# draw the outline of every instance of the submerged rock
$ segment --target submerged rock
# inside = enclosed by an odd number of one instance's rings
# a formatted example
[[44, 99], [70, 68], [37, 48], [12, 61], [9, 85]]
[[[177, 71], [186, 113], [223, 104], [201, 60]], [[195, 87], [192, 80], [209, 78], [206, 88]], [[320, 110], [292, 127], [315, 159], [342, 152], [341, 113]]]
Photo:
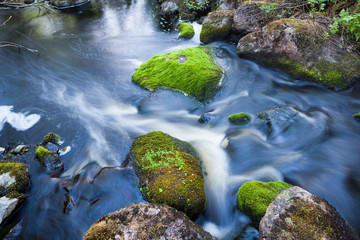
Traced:
[[267, 209], [266, 214], [260, 222], [259, 235], [259, 239], [332, 239], [345, 239], [350, 240], [358, 238], [352, 229], [334, 208], [327, 201], [312, 194], [299, 187], [295, 186], [285, 190], [277, 196]]
[[194, 35], [195, 33], [193, 27], [190, 23], [188, 23], [182, 22], [184, 23], [180, 23], [177, 27], [178, 28], [180, 32], [179, 37], [187, 39], [191, 39]]
[[312, 20], [304, 20], [288, 18], [274, 21], [268, 24], [260, 30], [248, 34], [240, 40], [237, 46], [237, 52], [240, 57], [254, 60], [262, 64], [282, 70], [292, 77], [314, 82], [332, 88], [342, 88], [352, 85], [360, 76], [360, 58], [355, 54], [350, 54], [346, 49], [341, 48], [329, 41], [324, 39], [319, 33], [323, 33], [328, 31], [327, 26]]
[[209, 122], [209, 121], [215, 117], [214, 113], [212, 112], [207, 112], [202, 115], [201, 116], [198, 120], [198, 122], [202, 124], [205, 123]]
[[143, 87], [152, 91], [161, 88], [165, 88], [180, 91], [195, 98], [201, 102], [206, 102], [212, 98], [220, 88], [220, 81], [223, 75], [223, 70], [215, 63], [213, 51], [211, 47], [202, 47], [188, 48], [163, 54], [157, 55], [141, 65], [135, 72], [132, 77], [133, 81]]
[[63, 163], [60, 158], [57, 152], [52, 152], [45, 148], [41, 146], [40, 146], [36, 148], [35, 153], [36, 158], [39, 160], [40, 164], [46, 167], [51, 171], [51, 175], [54, 176], [58, 175], [62, 172], [64, 168]]
[[137, 239], [141, 240], [152, 239], [206, 239], [217, 239], [189, 220], [186, 215], [170, 207], [163, 205], [144, 203], [136, 203], [123, 208], [117, 211], [106, 215], [100, 218], [85, 234], [83, 238], [85, 240], [112, 239]]
[[232, 114], [228, 116], [228, 120], [231, 121], [229, 122], [235, 125], [239, 125], [248, 123], [251, 119], [250, 115], [246, 113], [242, 112], [239, 113], [233, 114]]
[[202, 27], [200, 35], [200, 40], [201, 42], [206, 44], [211, 42], [220, 40], [224, 40], [230, 35], [232, 23], [233, 23], [234, 11], [230, 10], [217, 10], [217, 11], [209, 13], [209, 14], [205, 19], [202, 25]]
[[162, 132], [151, 132], [136, 139], [133, 144], [128, 155], [127, 160], [132, 164], [139, 179], [140, 190], [145, 200], [154, 203], [160, 203], [168, 205], [187, 214], [192, 219], [196, 219], [205, 209], [206, 205], [205, 184], [200, 161], [198, 156], [193, 147], [188, 143], [180, 140]]
[[266, 121], [268, 128], [269, 133], [273, 132], [273, 127], [276, 126], [283, 126], [288, 127], [291, 122], [299, 113], [297, 110], [290, 106], [279, 106], [281, 107], [277, 107], [266, 110], [258, 113], [258, 117], [262, 120]]
[[1, 223], [16, 210], [19, 205], [28, 197], [25, 193], [27, 188], [30, 183], [30, 180], [28, 175], [28, 171], [24, 164], [20, 163], [8, 163], [2, 162], [0, 165], [0, 223]]
[[238, 206], [241, 212], [249, 216], [253, 221], [259, 222], [265, 214], [267, 209], [270, 204], [276, 197], [279, 193], [285, 189], [289, 188], [293, 185], [288, 184], [284, 182], [274, 181], [276, 182], [270, 182], [266, 183], [258, 181], [251, 181], [243, 184], [240, 188], [238, 192]]

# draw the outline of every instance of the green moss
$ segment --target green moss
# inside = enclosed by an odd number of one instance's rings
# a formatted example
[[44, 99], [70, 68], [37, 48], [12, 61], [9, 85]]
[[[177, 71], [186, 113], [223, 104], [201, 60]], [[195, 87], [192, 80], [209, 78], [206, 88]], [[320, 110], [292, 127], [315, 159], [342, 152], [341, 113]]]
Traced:
[[38, 158], [39, 159], [41, 164], [43, 164], [44, 160], [44, 157], [49, 154], [51, 154], [51, 152], [47, 149], [41, 146], [40, 146], [36, 148], [35, 153], [36, 158]]
[[360, 120], [360, 112], [355, 114], [354, 113], [354, 117], [356, 120]]
[[184, 22], [179, 24], [178, 29], [180, 30], [180, 34], [179, 37], [183, 38], [190, 39], [194, 36], [195, 32], [192, 25], [188, 23], [184, 23]]
[[117, 224], [113, 222], [109, 221], [104, 221], [97, 224], [92, 225], [88, 231], [85, 234], [83, 238], [85, 240], [107, 240], [112, 239], [116, 236], [114, 236], [117, 231]]
[[285, 189], [289, 188], [293, 185], [288, 184], [284, 182], [274, 181], [276, 182], [270, 182], [266, 183], [258, 181], [250, 181], [252, 182], [247, 182], [242, 185], [238, 192], [238, 206], [241, 212], [251, 217], [254, 221], [259, 222], [265, 214], [267, 209], [271, 202], [275, 199], [277, 195]]
[[28, 171], [25, 165], [21, 163], [17, 163], [9, 162], [11, 163], [1, 162], [0, 165], [0, 174], [9, 173], [10, 176], [15, 178], [15, 182], [5, 189], [4, 188], [0, 189], [0, 195], [3, 196], [9, 194], [14, 191], [21, 193], [26, 191], [27, 188], [30, 182], [29, 176], [28, 175]]
[[193, 219], [204, 211], [206, 205], [205, 184], [199, 159], [193, 147], [188, 143], [182, 141], [162, 132], [151, 132], [136, 139], [133, 144], [128, 157], [132, 160], [136, 173], [139, 179], [140, 190], [145, 200], [150, 202], [166, 204], [175, 208], [183, 212]]
[[250, 115], [246, 113], [242, 112], [234, 114], [232, 114], [228, 116], [228, 119], [232, 124], [237, 125], [244, 124], [248, 123], [251, 119]]
[[60, 136], [54, 133], [51, 132], [49, 133], [45, 136], [44, 137], [43, 143], [41, 144], [46, 145], [48, 143], [58, 144], [62, 143], [63, 140], [62, 139]]
[[28, 196], [24, 193], [20, 193], [16, 191], [13, 191], [7, 194], [6, 195], [7, 198], [11, 199], [15, 198], [19, 199], [23, 200], [21, 199], [26, 199], [27, 197]]
[[194, 48], [188, 48], [168, 53], [157, 55], [141, 65], [135, 72], [132, 77], [134, 82], [147, 89], [152, 91], [161, 88], [177, 90], [196, 98], [199, 102], [206, 102], [212, 98], [220, 88], [220, 81], [223, 75], [222, 69], [215, 63], [213, 51], [210, 47], [196, 47]]

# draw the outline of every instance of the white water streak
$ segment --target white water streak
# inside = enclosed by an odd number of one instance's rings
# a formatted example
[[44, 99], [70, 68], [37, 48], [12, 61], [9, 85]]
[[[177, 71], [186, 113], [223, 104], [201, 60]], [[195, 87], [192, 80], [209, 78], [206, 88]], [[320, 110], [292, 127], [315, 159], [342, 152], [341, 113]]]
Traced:
[[16, 113], [12, 112], [13, 108], [13, 106], [0, 106], [0, 132], [6, 122], [8, 123], [17, 130], [20, 131], [24, 131], [30, 128], [37, 123], [40, 119], [40, 115], [36, 114], [32, 114], [28, 115], [27, 113]]

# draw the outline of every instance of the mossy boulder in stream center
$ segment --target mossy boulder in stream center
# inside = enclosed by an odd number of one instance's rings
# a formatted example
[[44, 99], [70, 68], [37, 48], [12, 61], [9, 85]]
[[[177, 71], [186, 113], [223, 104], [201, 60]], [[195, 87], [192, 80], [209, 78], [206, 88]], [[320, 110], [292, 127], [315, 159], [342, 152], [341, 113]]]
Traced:
[[248, 123], [251, 119], [250, 115], [246, 113], [242, 112], [238, 113], [232, 114], [228, 116], [228, 120], [231, 121], [229, 122], [235, 125], [239, 125]]
[[259, 223], [266, 212], [266, 210], [271, 203], [276, 197], [277, 195], [285, 189], [292, 187], [292, 185], [282, 182], [278, 181], [265, 183], [258, 181], [251, 181], [243, 184], [240, 188], [238, 192], [238, 206], [241, 212], [247, 215], [253, 220]]
[[132, 164], [139, 179], [140, 190], [145, 200], [154, 203], [160, 203], [168, 205], [187, 214], [192, 219], [197, 218], [205, 209], [206, 204], [205, 185], [204, 179], [199, 158], [193, 147], [188, 143], [180, 140], [162, 132], [158, 131], [149, 133], [139, 137], [135, 140], [128, 155], [127, 160]]
[[212, 98], [220, 88], [220, 81], [223, 75], [223, 71], [215, 62], [214, 57], [214, 53], [211, 47], [204, 47], [200, 47], [188, 48], [163, 54], [157, 55], [141, 65], [135, 72], [132, 77], [133, 81], [143, 87], [152, 91], [161, 88], [165, 88], [180, 91], [195, 98], [201, 102], [206, 102]]

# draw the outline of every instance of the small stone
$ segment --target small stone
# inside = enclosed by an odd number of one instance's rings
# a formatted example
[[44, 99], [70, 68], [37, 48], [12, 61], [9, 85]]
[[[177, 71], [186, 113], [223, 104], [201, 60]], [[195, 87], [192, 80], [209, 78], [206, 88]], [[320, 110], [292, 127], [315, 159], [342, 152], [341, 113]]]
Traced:
[[70, 153], [71, 147], [69, 146], [67, 146], [59, 150], [59, 156], [62, 156], [68, 153], [69, 151]]
[[18, 154], [22, 153], [22, 150], [28, 146], [24, 145], [19, 145], [14, 149], [13, 148], [12, 153], [17, 154]]
[[228, 116], [228, 118], [229, 122], [235, 125], [240, 125], [245, 124], [249, 122], [250, 122], [251, 118], [249, 114], [243, 112], [239, 112], [241, 113], [232, 114]]
[[4, 153], [5, 152], [5, 148], [1, 147], [0, 148], [0, 155]]

